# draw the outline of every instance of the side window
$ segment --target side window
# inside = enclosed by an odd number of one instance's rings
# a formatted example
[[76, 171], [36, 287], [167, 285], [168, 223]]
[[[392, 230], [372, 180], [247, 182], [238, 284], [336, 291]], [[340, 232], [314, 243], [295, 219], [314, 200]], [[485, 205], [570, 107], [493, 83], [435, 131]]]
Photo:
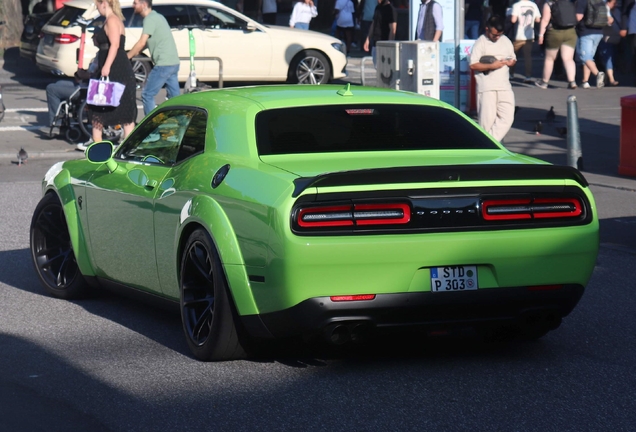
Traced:
[[[185, 142], [189, 146], [185, 149], [179, 148], [193, 118], [198, 118], [202, 114], [199, 110], [179, 109], [160, 112], [144, 123], [130, 136], [116, 153], [115, 158], [130, 161], [136, 161], [167, 166], [173, 166], [177, 161], [177, 157], [180, 161], [198, 152], [197, 148], [192, 147], [196, 145], [200, 146], [202, 151], [203, 141], [198, 142], [192, 137], [194, 133], [190, 134]], [[203, 139], [205, 134], [205, 119], [203, 125]]]
[[178, 163], [188, 158], [204, 151], [207, 126], [207, 113], [200, 111], [196, 111], [191, 119], [183, 137], [176, 161]]
[[122, 12], [124, 16], [124, 23], [126, 28], [143, 28], [143, 18], [140, 14], [135, 14], [133, 8], [127, 7], [126, 8], [122, 8]]
[[170, 27], [177, 28], [175, 27], [190, 25], [191, 21], [188, 12], [188, 6], [185, 4], [181, 5], [161, 5], [153, 6], [153, 10], [156, 10], [157, 12], [165, 17]]
[[200, 21], [205, 27], [215, 29], [220, 29], [243, 30], [246, 26], [246, 22], [242, 19], [225, 11], [208, 6], [197, 6], [196, 9], [197, 13], [197, 17]]

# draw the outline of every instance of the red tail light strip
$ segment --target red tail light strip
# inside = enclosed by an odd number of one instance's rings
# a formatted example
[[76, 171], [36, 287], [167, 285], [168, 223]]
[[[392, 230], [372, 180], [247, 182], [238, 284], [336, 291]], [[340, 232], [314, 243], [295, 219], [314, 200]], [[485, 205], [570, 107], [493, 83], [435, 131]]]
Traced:
[[376, 296], [375, 294], [366, 294], [364, 295], [350, 295], [332, 296], [330, 297], [331, 301], [335, 302], [350, 301], [365, 301], [374, 300]]
[[72, 43], [80, 39], [78, 38], [80, 37], [70, 34], [60, 34], [55, 36], [55, 42], [61, 44], [67, 44]]
[[538, 219], [557, 218], [573, 218], [581, 216], [582, 212], [582, 206], [580, 200], [576, 198], [538, 198], [536, 199], [484, 200], [482, 203], [482, 213], [483, 219], [487, 221], [506, 220]]
[[410, 207], [406, 204], [358, 204], [354, 206], [354, 218], [357, 225], [399, 224], [404, 224], [409, 223], [411, 214]]
[[297, 218], [298, 225], [303, 228], [312, 228], [342, 226], [352, 226], [356, 225], [360, 226], [398, 224], [407, 224], [411, 218], [411, 211], [408, 204], [398, 203], [392, 204], [362, 204], [305, 208], [299, 210]]
[[354, 226], [352, 208], [349, 204], [344, 206], [318, 207], [301, 209], [298, 214], [298, 225], [303, 228], [337, 226]]

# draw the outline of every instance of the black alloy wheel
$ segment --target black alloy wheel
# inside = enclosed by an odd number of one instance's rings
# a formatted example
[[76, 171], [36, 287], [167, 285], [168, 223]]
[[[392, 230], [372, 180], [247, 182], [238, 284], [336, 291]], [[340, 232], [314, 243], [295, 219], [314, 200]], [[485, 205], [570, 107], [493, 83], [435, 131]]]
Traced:
[[243, 358], [247, 355], [241, 344], [234, 318], [235, 314], [222, 267], [218, 254], [208, 233], [202, 229], [198, 229], [191, 234], [186, 244], [181, 262], [180, 282], [182, 323], [188, 346], [195, 357], [200, 360], [209, 361], [230, 360]]
[[36, 271], [47, 292], [57, 298], [72, 299], [84, 297], [88, 292], [88, 286], [79, 269], [73, 249], [62, 206], [57, 196], [53, 193], [48, 193], [40, 202], [36, 208], [32, 219], [30, 231], [30, 245], [32, 257]]

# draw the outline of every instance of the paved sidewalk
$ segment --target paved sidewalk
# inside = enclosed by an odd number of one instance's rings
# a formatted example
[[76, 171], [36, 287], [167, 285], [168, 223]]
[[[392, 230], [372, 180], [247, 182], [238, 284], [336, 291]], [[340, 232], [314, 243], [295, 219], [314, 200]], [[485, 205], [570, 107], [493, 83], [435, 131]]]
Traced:
[[[570, 95], [576, 95], [583, 159], [583, 172], [590, 183], [610, 187], [636, 191], [636, 177], [618, 176], [621, 110], [620, 97], [636, 93], [636, 88], [623, 86], [615, 87], [567, 90], [565, 81], [551, 81], [552, 89], [542, 90], [533, 85], [523, 84], [519, 78], [512, 83], [518, 108], [513, 127], [504, 140], [504, 145], [512, 151], [540, 158], [554, 164], [567, 165], [567, 139], [559, 134], [559, 128], [565, 127], [567, 122], [567, 100]], [[17, 61], [0, 61], [0, 85], [28, 85], [42, 88], [57, 78], [42, 73], [24, 59]], [[62, 140], [42, 141], [39, 151], [29, 151], [34, 157], [67, 159], [78, 155], [69, 144]], [[348, 77], [343, 81], [361, 85], [362, 53], [354, 52], [347, 67]], [[5, 140], [0, 140], [0, 157], [15, 158], [15, 148]], [[375, 71], [371, 62], [366, 61], [365, 68], [365, 85], [375, 85]], [[546, 114], [552, 105], [556, 113], [555, 123], [546, 123]], [[540, 120], [544, 123], [541, 135], [534, 133], [535, 124]], [[538, 74], [542, 65], [541, 58], [536, 58], [533, 65]], [[517, 71], [524, 70], [518, 66]]]

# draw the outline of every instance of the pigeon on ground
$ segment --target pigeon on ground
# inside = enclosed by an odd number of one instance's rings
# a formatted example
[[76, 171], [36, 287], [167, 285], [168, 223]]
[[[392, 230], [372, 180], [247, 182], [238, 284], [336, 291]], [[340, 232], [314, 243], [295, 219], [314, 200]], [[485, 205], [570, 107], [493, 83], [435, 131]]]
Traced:
[[546, 120], [548, 123], [552, 123], [555, 121], [556, 115], [554, 111], [554, 107], [552, 105], [550, 109], [547, 113], [546, 116]]
[[28, 153], [22, 148], [21, 148], [18, 153], [17, 156], [18, 162], [18, 166], [20, 166], [27, 161], [28, 157]]
[[543, 125], [541, 121], [538, 121], [535, 125], [535, 126], [534, 130], [537, 135], [540, 135], [542, 131], [543, 127]]
[[567, 127], [557, 127], [556, 129], [560, 136], [562, 137], [566, 137], [567, 135]]

